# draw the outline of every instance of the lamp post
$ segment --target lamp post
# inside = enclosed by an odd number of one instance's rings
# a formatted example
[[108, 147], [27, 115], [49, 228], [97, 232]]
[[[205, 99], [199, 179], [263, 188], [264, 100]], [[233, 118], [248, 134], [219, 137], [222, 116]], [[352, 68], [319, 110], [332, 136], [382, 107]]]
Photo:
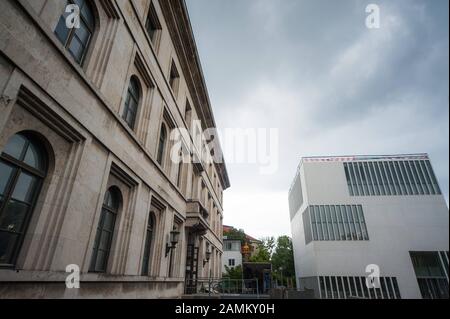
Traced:
[[205, 253], [205, 259], [203, 261], [203, 266], [207, 265], [205, 264], [208, 263], [211, 257], [212, 252], [211, 252], [209, 248], [208, 249]]
[[[180, 232], [175, 229], [173, 229], [170, 233], [169, 237], [169, 241], [166, 244], [166, 252], [165, 256], [167, 257], [169, 254], [171, 250], [175, 249], [179, 241], [179, 238]], [[170, 245], [169, 243], [170, 240]]]

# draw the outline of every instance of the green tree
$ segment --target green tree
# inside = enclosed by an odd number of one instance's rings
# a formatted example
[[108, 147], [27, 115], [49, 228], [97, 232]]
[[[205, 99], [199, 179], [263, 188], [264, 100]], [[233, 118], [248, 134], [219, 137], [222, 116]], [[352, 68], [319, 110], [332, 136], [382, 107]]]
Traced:
[[232, 240], [240, 240], [242, 244], [244, 244], [246, 240], [246, 235], [244, 231], [245, 230], [239, 229], [231, 228], [231, 230], [227, 232], [223, 232], [225, 233], [223, 235], [227, 237], [227, 239]]
[[295, 278], [295, 269], [294, 262], [293, 247], [291, 238], [287, 236], [282, 236], [278, 238], [276, 247], [271, 259], [275, 276], [279, 280], [283, 282], [283, 283], [287, 281], [287, 278]]
[[238, 279], [238, 280], [242, 279], [242, 271], [243, 273], [242, 267], [241, 265], [234, 267], [229, 267], [225, 265], [225, 274], [224, 272], [222, 276], [223, 278], [232, 279]]
[[275, 244], [275, 240], [274, 237], [265, 237], [267, 238], [262, 238], [259, 243], [255, 254], [250, 258], [250, 262], [270, 262], [273, 252]]

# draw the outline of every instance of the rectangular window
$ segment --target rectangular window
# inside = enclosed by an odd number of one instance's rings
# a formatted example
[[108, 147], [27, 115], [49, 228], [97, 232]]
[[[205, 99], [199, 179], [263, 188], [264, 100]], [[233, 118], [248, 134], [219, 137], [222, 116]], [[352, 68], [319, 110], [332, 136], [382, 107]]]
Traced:
[[351, 210], [353, 217], [353, 219], [355, 224], [357, 240], [364, 240], [362, 234], [361, 226], [359, 220], [356, 204], [351, 206]]
[[381, 178], [382, 190], [383, 190], [381, 195], [385, 196], [386, 195], [390, 195], [389, 187], [385, 170], [382, 162], [377, 162], [378, 169], [381, 176]]
[[349, 169], [347, 163], [344, 163], [344, 169], [347, 181], [348, 187], [350, 194], [350, 196], [354, 196], [354, 193], [352, 180], [350, 176]]
[[319, 240], [318, 235], [317, 229], [317, 225], [315, 217], [315, 212], [314, 214], [313, 208], [307, 208], [307, 210], [310, 215], [312, 225], [313, 239], [315, 241]]
[[396, 178], [397, 176], [400, 191], [400, 195], [406, 195], [406, 191], [405, 184], [402, 174], [400, 170], [399, 163], [400, 162], [397, 161], [393, 162], [395, 173]]
[[319, 237], [319, 241], [325, 240], [324, 239], [324, 237], [322, 225], [320, 213], [318, 206], [314, 206], [311, 208], [313, 208], [316, 220], [316, 223], [318, 231]]
[[372, 180], [374, 184], [374, 192], [376, 196], [379, 196], [381, 194], [379, 182], [375, 172], [375, 167], [376, 163], [372, 162], [369, 162], [369, 168], [372, 178]]
[[338, 225], [339, 231], [339, 239], [342, 240], [346, 240], [345, 234], [344, 225], [341, 213], [340, 208], [339, 206], [334, 206], [335, 211], [337, 218]]
[[350, 196], [394, 196], [399, 195], [403, 196], [418, 195], [441, 195], [441, 191], [429, 160], [393, 160], [389, 161], [384, 161], [374, 162], [370, 161], [364, 162], [348, 162], [343, 165], [345, 175]]
[[335, 236], [335, 240], [340, 240], [341, 236], [340, 235], [339, 229], [339, 225], [336, 213], [335, 206], [330, 206], [331, 216], [333, 227], [334, 234]]
[[429, 190], [430, 194], [435, 195], [435, 190], [434, 192], [433, 184], [429, 175], [428, 172], [427, 168], [424, 161], [420, 161], [420, 166], [424, 175], [427, 186]]
[[374, 194], [374, 184], [369, 170], [369, 166], [368, 163], [363, 163], [365, 173], [366, 177], [367, 184], [368, 186], [368, 191], [369, 191], [368, 195], [373, 196]]
[[430, 161], [425, 161], [425, 163], [426, 165], [434, 187], [435, 191], [436, 194], [441, 195], [441, 191], [436, 177], [432, 168], [431, 163]]
[[324, 240], [327, 241], [328, 241], [330, 237], [329, 236], [327, 221], [326, 215], [325, 213], [324, 206], [319, 206], [320, 216], [321, 214], [322, 227], [324, 236]]
[[326, 206], [324, 207], [325, 209], [326, 215], [328, 227], [329, 233], [329, 237], [330, 241], [334, 241], [335, 239], [333, 223], [331, 216], [330, 210], [330, 206]]
[[169, 79], [169, 83], [172, 90], [175, 96], [177, 96], [178, 92], [180, 77], [174, 61], [172, 61], [171, 70], [170, 69]]
[[368, 196], [369, 194], [368, 190], [367, 179], [364, 171], [364, 167], [363, 163], [358, 163], [358, 169], [361, 177], [363, 193], [363, 196]]
[[350, 174], [352, 181], [353, 179], [354, 187], [354, 193], [357, 197], [358, 196], [361, 194], [360, 189], [360, 181], [355, 173], [355, 169], [353, 163], [349, 163]]
[[[343, 277], [327, 276], [320, 276], [319, 281], [320, 295], [322, 299], [347, 299], [351, 298], [368, 299], [401, 299], [400, 291], [398, 286], [397, 279], [392, 277], [380, 277], [381, 288], [369, 288], [366, 283], [366, 278], [358, 276]], [[439, 289], [439, 283], [432, 287], [438, 289]]]
[[157, 43], [160, 31], [162, 28], [160, 23], [155, 9], [153, 3], [151, 3], [146, 23], [146, 30], [150, 38], [153, 45], [157, 45]]
[[[410, 252], [412, 262], [423, 299], [449, 299], [449, 288], [448, 267], [448, 252]], [[447, 258], [445, 263], [445, 258], [445, 254]]]
[[307, 208], [303, 214], [303, 222], [306, 245], [312, 241], [344, 241], [348, 240], [361, 241], [369, 241], [366, 223], [364, 217], [362, 205], [312, 205]]

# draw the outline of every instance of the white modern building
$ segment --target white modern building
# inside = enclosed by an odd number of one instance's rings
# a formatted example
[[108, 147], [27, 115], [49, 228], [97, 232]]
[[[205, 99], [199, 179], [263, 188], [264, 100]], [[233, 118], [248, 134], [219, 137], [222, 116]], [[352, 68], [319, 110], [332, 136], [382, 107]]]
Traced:
[[243, 258], [242, 257], [241, 246], [241, 242], [240, 240], [236, 240], [228, 239], [224, 235], [223, 242], [223, 249], [224, 249], [222, 257], [222, 272], [225, 273], [226, 271], [225, 265], [226, 266], [230, 268], [234, 268], [239, 266], [242, 265]]
[[[449, 258], [449, 211], [427, 154], [409, 155], [380, 156], [312, 157], [302, 159], [289, 193], [290, 212], [297, 282], [299, 289], [313, 289], [316, 298], [347, 298], [351, 297], [368, 298], [449, 298]], [[378, 267], [380, 280], [375, 280], [376, 288], [366, 285], [366, 280]]]

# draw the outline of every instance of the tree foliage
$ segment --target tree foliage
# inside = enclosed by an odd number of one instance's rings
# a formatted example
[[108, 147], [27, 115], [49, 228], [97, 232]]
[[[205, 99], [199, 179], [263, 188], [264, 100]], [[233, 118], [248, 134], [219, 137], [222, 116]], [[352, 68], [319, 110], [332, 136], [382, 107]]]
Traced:
[[291, 278], [295, 277], [295, 269], [294, 262], [293, 247], [291, 238], [287, 236], [282, 236], [278, 238], [276, 248], [271, 258], [273, 269], [277, 277], [283, 278]]
[[234, 267], [229, 267], [225, 265], [225, 272], [222, 276], [223, 278], [232, 279], [238, 279], [238, 280], [242, 279], [242, 274], [243, 272], [242, 267], [241, 265]]
[[244, 244], [246, 240], [246, 235], [244, 231], [245, 230], [232, 228], [228, 231], [223, 233], [223, 235], [227, 237], [228, 240], [240, 240], [242, 244]]
[[271, 260], [273, 252], [275, 245], [275, 241], [274, 237], [267, 237], [261, 239], [255, 254], [250, 258], [250, 262], [271, 262]]

